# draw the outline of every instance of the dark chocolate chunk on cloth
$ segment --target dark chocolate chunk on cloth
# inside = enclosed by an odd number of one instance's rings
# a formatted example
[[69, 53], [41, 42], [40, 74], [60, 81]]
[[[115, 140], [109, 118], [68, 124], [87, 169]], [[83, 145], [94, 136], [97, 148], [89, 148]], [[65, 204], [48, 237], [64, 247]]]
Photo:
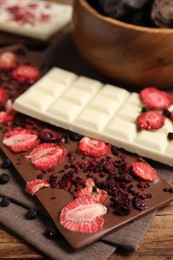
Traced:
[[[0, 208], [0, 223], [14, 233], [18, 235], [31, 244], [47, 256], [54, 259], [63, 260], [77, 259], [90, 260], [105, 260], [119, 247], [124, 248], [127, 250], [132, 251], [137, 250], [146, 232], [149, 225], [155, 214], [154, 212], [130, 224], [92, 244], [80, 250], [75, 252], [62, 236], [59, 234], [53, 239], [49, 239], [45, 234], [46, 228], [50, 227], [54, 227], [54, 224], [37, 200], [33, 197], [25, 193], [24, 188], [24, 182], [16, 172], [14, 168], [4, 170], [11, 177], [8, 183], [4, 185], [0, 184], [0, 201], [3, 196], [10, 198], [11, 202], [7, 207]], [[38, 215], [35, 219], [29, 220], [26, 218], [27, 208], [33, 208], [38, 210]], [[2, 156], [0, 156], [0, 164], [2, 160]]]

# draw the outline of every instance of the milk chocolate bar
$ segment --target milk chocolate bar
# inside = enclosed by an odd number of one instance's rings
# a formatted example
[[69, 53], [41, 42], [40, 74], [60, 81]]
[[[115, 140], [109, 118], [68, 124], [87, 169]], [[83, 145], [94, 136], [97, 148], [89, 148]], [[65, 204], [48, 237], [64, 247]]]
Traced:
[[172, 122], [166, 118], [165, 125], [160, 129], [153, 131], [149, 131], [144, 129], [139, 130], [136, 124], [136, 120], [144, 104], [141, 102], [139, 94], [134, 92], [132, 93], [124, 89], [114, 86], [108, 84], [104, 85], [99, 81], [77, 75], [71, 72], [63, 70], [59, 68], [52, 68], [47, 74], [22, 95], [15, 100], [13, 108], [22, 113], [39, 119], [50, 124], [74, 131], [90, 137], [100, 139], [131, 152], [160, 162], [168, 165], [173, 166], [173, 143], [167, 137], [168, 132], [173, 132]]
[[46, 40], [47, 39], [54, 34], [68, 23], [71, 21], [72, 7], [69, 5], [60, 4], [47, 1], [25, 0], [17, 1], [19, 0], [5, 0], [0, 2], [0, 11], [1, 9], [0, 18], [0, 30], [22, 35], [42, 40]]

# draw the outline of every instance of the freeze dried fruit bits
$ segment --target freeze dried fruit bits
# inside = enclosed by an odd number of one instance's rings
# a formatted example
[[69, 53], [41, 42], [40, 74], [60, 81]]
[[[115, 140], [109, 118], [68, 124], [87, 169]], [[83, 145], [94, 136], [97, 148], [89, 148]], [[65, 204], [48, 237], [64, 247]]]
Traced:
[[42, 40], [46, 40], [55, 33], [70, 22], [71, 18], [72, 10], [72, 6], [68, 5], [61, 4], [48, 1], [24, 0], [5, 0], [0, 2], [0, 8], [1, 12], [0, 19], [0, 30], [1, 30], [34, 38]]
[[[14, 109], [20, 112], [49, 123], [93, 138], [102, 140], [106, 142], [126, 150], [171, 166], [173, 166], [173, 142], [167, 137], [169, 133], [173, 132], [173, 127], [171, 119], [164, 116], [164, 120], [158, 126], [158, 118], [152, 119], [151, 123], [153, 128], [147, 127], [155, 130], [143, 129], [137, 125], [137, 118], [141, 113], [144, 104], [150, 109], [152, 100], [154, 103], [154, 97], [160, 100], [162, 109], [170, 107], [171, 103], [171, 96], [154, 88], [147, 88], [149, 100], [142, 100], [143, 96], [142, 91], [141, 96], [135, 92], [131, 93], [124, 89], [114, 86], [108, 84], [104, 85], [99, 81], [77, 75], [71, 72], [63, 70], [59, 68], [52, 68], [49, 72], [24, 93], [16, 99], [13, 105]], [[156, 113], [162, 113], [162, 111], [150, 110], [153, 111], [152, 116]], [[157, 127], [154, 125], [157, 120]]]

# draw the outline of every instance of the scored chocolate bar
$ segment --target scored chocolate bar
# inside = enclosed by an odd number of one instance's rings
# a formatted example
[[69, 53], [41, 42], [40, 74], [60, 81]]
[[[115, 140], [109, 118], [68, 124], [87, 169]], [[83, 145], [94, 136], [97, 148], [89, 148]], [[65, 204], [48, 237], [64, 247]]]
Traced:
[[14, 0], [5, 0], [0, 2], [0, 8], [1, 12], [0, 19], [0, 29], [11, 33], [18, 34], [42, 40], [46, 40], [55, 33], [70, 22], [72, 13], [72, 7], [69, 5], [55, 3], [48, 1], [24, 0], [26, 1], [20, 0], [22, 1]]
[[[131, 101], [136, 100], [137, 94], [131, 96], [128, 91], [108, 85], [105, 87], [98, 81], [83, 77], [79, 77], [73, 73], [56, 68], [52, 69], [35, 84], [36, 88], [29, 86], [45, 73], [45, 68], [38, 62], [24, 49], [20, 47], [3, 49], [0, 53], [1, 97], [0, 130], [0, 141], [1, 149], [10, 160], [24, 181], [20, 183], [25, 191], [39, 200], [59, 230], [74, 249], [79, 249], [99, 239], [103, 236], [165, 205], [173, 199], [173, 189], [159, 174], [159, 169], [154, 169], [140, 157], [120, 150], [116, 147], [97, 140], [92, 140], [82, 135], [63, 129], [14, 111], [9, 105], [9, 101], [20, 100], [15, 98], [26, 89], [32, 98], [28, 100], [28, 95], [26, 101], [30, 108], [38, 107], [41, 112], [46, 114], [45, 106], [50, 104], [56, 96], [60, 98], [60, 105], [54, 103], [54, 108], [60, 108], [63, 126], [68, 126], [67, 122], [71, 122], [76, 113], [82, 114], [85, 110], [86, 105], [90, 103], [91, 107], [95, 109], [99, 118], [93, 117], [89, 109], [90, 122], [100, 120], [102, 126], [103, 122], [99, 117], [99, 113], [109, 116], [113, 114], [116, 108], [120, 108], [124, 101], [131, 97]], [[44, 120], [44, 116], [38, 112], [37, 116]], [[162, 174], [166, 172], [166, 167], [162, 167]], [[75, 109], [70, 110], [72, 103]], [[83, 106], [83, 111], [78, 109]], [[84, 126], [88, 130], [86, 122]], [[107, 88], [110, 92], [107, 95]], [[41, 104], [37, 100], [42, 100]], [[49, 113], [55, 115], [53, 111]]]
[[173, 166], [173, 142], [167, 138], [168, 133], [173, 131], [172, 123], [167, 117], [163, 127], [157, 130], [151, 131], [143, 129], [139, 130], [136, 124], [136, 120], [141, 111], [143, 104], [138, 93], [131, 93], [124, 89], [114, 86], [108, 84], [104, 85], [99, 81], [77, 75], [71, 72], [54, 67], [48, 73], [28, 90], [16, 99], [13, 105], [14, 109], [22, 113], [39, 119], [50, 124], [68, 129], [90, 137], [99, 139], [126, 150], [168, 165]]

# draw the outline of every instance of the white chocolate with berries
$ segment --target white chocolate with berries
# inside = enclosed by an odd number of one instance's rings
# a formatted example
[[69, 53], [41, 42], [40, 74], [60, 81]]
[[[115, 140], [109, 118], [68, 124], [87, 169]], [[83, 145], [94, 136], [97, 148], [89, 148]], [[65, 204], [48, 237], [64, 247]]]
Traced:
[[169, 140], [167, 136], [169, 132], [173, 132], [173, 127], [170, 119], [166, 117], [164, 126], [157, 130], [147, 130], [139, 128], [136, 123], [137, 118], [144, 106], [139, 94], [134, 92], [132, 93], [119, 87], [101, 83], [101, 82], [93, 79], [77, 75], [71, 72], [66, 71], [59, 68], [52, 68], [47, 74], [33, 85], [14, 101], [13, 107], [15, 110], [53, 125], [74, 131], [93, 138], [102, 140], [118, 147], [147, 158], [155, 160], [168, 165], [173, 166], [173, 141]]
[[42, 40], [46, 40], [50, 37], [57, 32], [71, 21], [72, 10], [72, 6], [58, 3], [54, 3], [49, 1], [25, 0], [6, 0], [4, 1], [0, 1], [0, 8], [1, 12], [0, 19], [0, 30], [6, 31], [11, 33], [18, 34], [38, 39]]

